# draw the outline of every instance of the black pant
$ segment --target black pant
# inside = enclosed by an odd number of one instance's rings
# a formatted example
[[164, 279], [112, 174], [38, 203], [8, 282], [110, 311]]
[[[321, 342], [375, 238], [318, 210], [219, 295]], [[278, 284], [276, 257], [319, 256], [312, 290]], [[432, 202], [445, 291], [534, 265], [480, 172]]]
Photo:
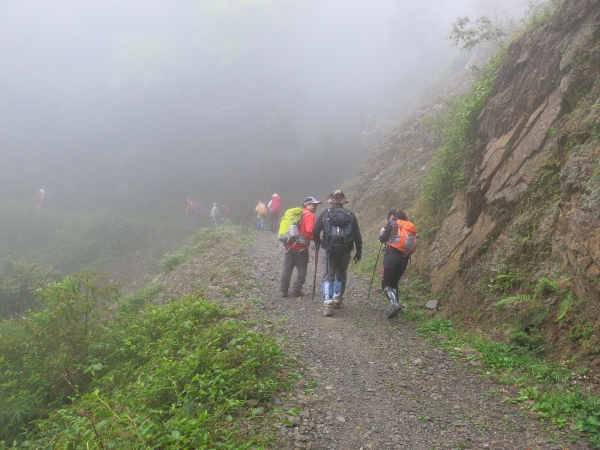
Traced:
[[388, 286], [394, 289], [398, 289], [398, 283], [406, 268], [410, 257], [404, 257], [397, 260], [397, 263], [392, 267], [383, 267], [382, 272], [382, 281], [381, 286], [383, 290]]

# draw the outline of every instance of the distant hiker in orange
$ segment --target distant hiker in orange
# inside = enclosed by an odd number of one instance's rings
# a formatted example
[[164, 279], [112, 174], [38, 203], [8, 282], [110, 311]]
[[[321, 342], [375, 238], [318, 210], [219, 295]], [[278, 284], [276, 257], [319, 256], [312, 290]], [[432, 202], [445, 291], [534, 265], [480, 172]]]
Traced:
[[37, 209], [41, 208], [44, 204], [45, 196], [45, 192], [43, 189], [39, 189], [38, 193], [37, 194], [36, 205], [36, 209]]
[[264, 230], [265, 226], [265, 218], [267, 214], [267, 205], [261, 200], [259, 200], [259, 202], [255, 210], [257, 215], [256, 218], [256, 226], [259, 231], [260, 231]]

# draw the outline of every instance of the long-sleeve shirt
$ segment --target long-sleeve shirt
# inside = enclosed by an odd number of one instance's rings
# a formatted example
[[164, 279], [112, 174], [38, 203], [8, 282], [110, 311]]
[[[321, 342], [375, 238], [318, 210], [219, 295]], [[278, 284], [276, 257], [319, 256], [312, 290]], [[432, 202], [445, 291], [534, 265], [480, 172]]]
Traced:
[[[321, 233], [323, 229], [325, 218], [329, 211], [338, 208], [344, 209], [342, 204], [332, 203], [331, 207], [323, 211], [315, 221], [315, 225], [313, 229], [313, 234], [315, 243], [320, 246], [321, 244]], [[362, 252], [362, 244], [363, 244], [357, 219], [355, 215], [352, 213], [352, 230], [354, 243], [357, 252]]]
[[302, 208], [302, 217], [299, 229], [299, 233], [300, 237], [298, 241], [293, 245], [286, 244], [285, 247], [287, 248], [291, 248], [295, 250], [304, 250], [308, 248], [313, 237], [313, 229], [315, 222], [315, 214], [307, 208]]

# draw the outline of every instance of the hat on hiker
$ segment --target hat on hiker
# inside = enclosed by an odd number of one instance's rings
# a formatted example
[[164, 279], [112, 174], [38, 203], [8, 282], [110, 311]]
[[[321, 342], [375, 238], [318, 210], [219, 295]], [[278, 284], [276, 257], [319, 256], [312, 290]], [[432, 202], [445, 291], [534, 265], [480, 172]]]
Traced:
[[342, 190], [335, 190], [328, 196], [327, 201], [329, 203], [336, 203], [345, 204], [349, 202], [348, 198], [345, 196]]
[[217, 206], [217, 202], [216, 202], [212, 204], [214, 205], [212, 206]]
[[303, 205], [305, 206], [309, 204], [319, 204], [323, 203], [321, 201], [317, 201], [314, 197], [307, 197], [304, 201]]

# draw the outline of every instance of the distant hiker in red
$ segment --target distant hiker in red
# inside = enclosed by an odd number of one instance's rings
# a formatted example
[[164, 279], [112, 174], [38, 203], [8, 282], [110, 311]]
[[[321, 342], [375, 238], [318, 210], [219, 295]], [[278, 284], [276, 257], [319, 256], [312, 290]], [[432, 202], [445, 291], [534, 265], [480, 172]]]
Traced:
[[231, 209], [229, 205], [223, 205], [222, 223], [231, 223], [230, 217], [231, 215]]
[[267, 206], [269, 210], [270, 214], [270, 226], [271, 232], [275, 232], [278, 227], [281, 209], [282, 202], [280, 197], [278, 194], [274, 193], [272, 197]]
[[44, 204], [45, 196], [45, 192], [43, 189], [39, 189], [38, 194], [37, 192], [36, 209], [37, 209], [41, 208]]
[[192, 219], [195, 219], [195, 214], [197, 209], [197, 205], [192, 199], [188, 197], [187, 199], [186, 208], [186, 218], [188, 223], [192, 223]]

